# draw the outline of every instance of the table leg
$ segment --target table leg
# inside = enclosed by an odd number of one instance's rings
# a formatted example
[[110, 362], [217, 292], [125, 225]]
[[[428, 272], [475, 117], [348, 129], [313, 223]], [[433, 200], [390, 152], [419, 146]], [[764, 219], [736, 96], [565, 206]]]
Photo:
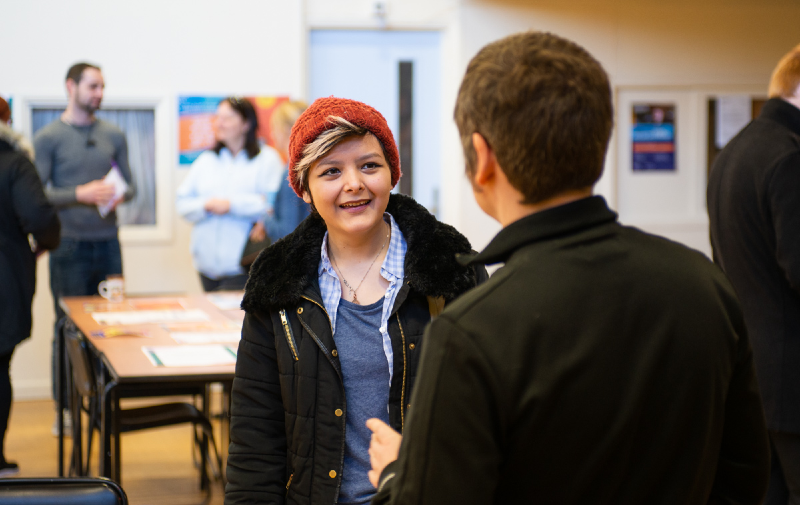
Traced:
[[64, 430], [62, 413], [64, 406], [63, 395], [65, 394], [63, 386], [65, 381], [64, 366], [67, 358], [64, 349], [64, 335], [66, 318], [63, 318], [57, 322], [55, 336], [56, 341], [55, 350], [56, 355], [54, 359], [55, 366], [56, 398], [56, 414], [58, 434], [58, 477], [64, 477]]
[[[82, 437], [81, 409], [82, 399], [76, 388], [70, 387], [71, 393], [71, 408], [70, 408], [72, 427], [72, 459], [70, 475], [84, 476], [82, 450], [83, 446]], [[67, 369], [69, 373], [68, 376], [71, 380], [71, 365]], [[70, 386], [73, 384], [69, 379]]]
[[111, 465], [112, 449], [111, 438], [113, 426], [112, 422], [112, 418], [114, 414], [112, 410], [112, 404], [116, 402], [116, 383], [112, 381], [105, 385], [105, 375], [103, 366], [101, 363], [101, 376], [100, 390], [102, 393], [100, 400], [101, 418], [101, 423], [99, 441], [99, 450], [100, 454], [99, 463], [99, 475], [103, 477], [114, 478], [113, 471]]
[[112, 394], [111, 405], [112, 410], [111, 423], [113, 428], [112, 431], [112, 435], [114, 439], [113, 447], [114, 451], [113, 462], [113, 474], [112, 478], [117, 484], [122, 485], [121, 476], [121, 451], [120, 428], [120, 409], [119, 394], [118, 396], [115, 390]]
[[[200, 486], [201, 490], [206, 490], [210, 488], [210, 480], [208, 474], [208, 465], [207, 463], [209, 455], [209, 439], [204, 430], [202, 434], [200, 449], [200, 479], [201, 477]], [[211, 420], [210, 411], [210, 385], [207, 383], [204, 387], [203, 404], [203, 414], [207, 419]]]
[[222, 386], [220, 428], [220, 446], [221, 466], [220, 471], [222, 476], [223, 486], [227, 483], [226, 472], [227, 458], [230, 440], [230, 395], [232, 383], [223, 381]]

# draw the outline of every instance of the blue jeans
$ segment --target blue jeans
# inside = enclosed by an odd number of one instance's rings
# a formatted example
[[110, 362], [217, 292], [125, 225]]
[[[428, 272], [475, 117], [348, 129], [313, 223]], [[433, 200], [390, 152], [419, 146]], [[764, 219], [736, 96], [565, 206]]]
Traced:
[[[58, 248], [50, 252], [49, 258], [50, 276], [50, 286], [54, 301], [57, 323], [65, 314], [59, 305], [59, 298], [66, 296], [90, 296], [98, 294], [98, 284], [111, 274], [122, 274], [122, 264], [119, 240], [116, 238], [105, 240], [84, 241], [70, 238], [62, 238]], [[54, 400], [58, 390], [56, 370], [56, 360], [58, 356], [54, 337], [52, 359], [52, 388]], [[67, 405], [68, 394], [63, 405]]]
[[200, 274], [201, 282], [204, 291], [208, 292], [228, 290], [244, 290], [248, 278], [248, 274], [242, 274], [214, 279], [209, 278], [202, 274]]

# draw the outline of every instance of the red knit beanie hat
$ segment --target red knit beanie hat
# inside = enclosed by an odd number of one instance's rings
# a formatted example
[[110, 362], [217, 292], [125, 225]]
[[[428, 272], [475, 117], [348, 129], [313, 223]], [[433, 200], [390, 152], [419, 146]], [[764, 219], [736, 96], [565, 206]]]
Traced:
[[0, 122], [4, 123], [8, 122], [11, 116], [11, 111], [8, 102], [0, 96]]
[[336, 126], [336, 124], [328, 120], [328, 116], [338, 116], [356, 125], [366, 129], [376, 136], [382, 145], [391, 173], [391, 183], [393, 188], [401, 176], [400, 161], [397, 147], [390, 129], [384, 117], [374, 108], [364, 103], [348, 99], [331, 97], [318, 99], [307, 108], [296, 121], [291, 131], [289, 146], [289, 172], [288, 177], [291, 186], [297, 195], [302, 197], [303, 189], [298, 176], [294, 168], [301, 159], [303, 150], [307, 144], [311, 143], [322, 133]]

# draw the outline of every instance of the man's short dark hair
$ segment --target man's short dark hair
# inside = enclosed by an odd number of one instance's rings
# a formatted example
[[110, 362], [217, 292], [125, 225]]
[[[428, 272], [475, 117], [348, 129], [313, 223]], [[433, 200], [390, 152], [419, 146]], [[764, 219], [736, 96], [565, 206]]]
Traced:
[[99, 66], [91, 64], [84, 62], [80, 62], [71, 66], [68, 71], [65, 80], [72, 80], [75, 84], [79, 84], [80, 81], [86, 68], [91, 68], [95, 69], [99, 71], [101, 70]]
[[512, 35], [485, 46], [470, 62], [460, 88], [455, 109], [455, 118], [460, 134], [470, 176], [475, 169], [476, 158], [471, 135], [476, 132], [482, 135], [493, 149], [499, 163], [512, 186], [523, 194], [525, 204], [536, 203], [570, 190], [591, 187], [601, 176], [613, 122], [613, 108], [608, 77], [602, 67], [585, 49], [570, 41], [549, 33], [529, 32]]

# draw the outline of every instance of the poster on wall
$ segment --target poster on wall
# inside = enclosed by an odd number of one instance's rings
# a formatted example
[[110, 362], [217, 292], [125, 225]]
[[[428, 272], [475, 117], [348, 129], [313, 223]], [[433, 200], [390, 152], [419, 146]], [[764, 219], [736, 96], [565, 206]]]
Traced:
[[676, 147], [675, 124], [676, 108], [675, 104], [665, 104], [647, 103], [647, 104], [632, 104], [632, 170], [636, 172], [657, 171], [676, 171]]
[[[187, 167], [204, 151], [214, 147], [215, 141], [213, 124], [217, 106], [224, 96], [179, 96], [178, 103], [179, 127], [179, 166]], [[258, 136], [262, 142], [269, 145], [273, 144], [269, 129], [270, 118], [275, 108], [281, 103], [288, 100], [288, 96], [247, 96], [246, 98], [252, 103], [256, 111], [259, 125]]]

